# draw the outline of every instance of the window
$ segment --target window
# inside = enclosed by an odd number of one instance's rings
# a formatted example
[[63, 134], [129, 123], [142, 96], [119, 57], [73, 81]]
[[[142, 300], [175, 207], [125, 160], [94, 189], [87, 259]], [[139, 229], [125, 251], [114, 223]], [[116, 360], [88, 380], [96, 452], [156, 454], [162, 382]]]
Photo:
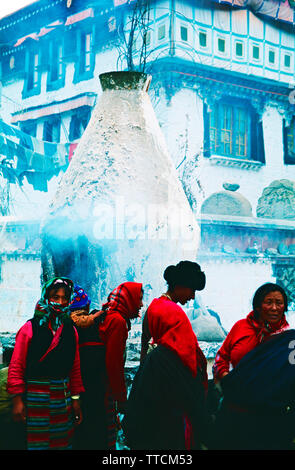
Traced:
[[260, 50], [259, 46], [255, 45], [253, 45], [252, 52], [253, 59], [258, 60], [259, 60], [260, 56]]
[[264, 156], [262, 130], [262, 126], [258, 119], [257, 115], [250, 103], [243, 100], [239, 100], [239, 104], [225, 100], [216, 103], [210, 112], [206, 107], [204, 117], [205, 127], [205, 136], [204, 143], [206, 156], [214, 155], [218, 155], [242, 159], [264, 161]]
[[205, 47], [203, 48], [207, 47], [207, 34], [204, 32], [199, 32], [199, 41], [200, 47]]
[[181, 26], [180, 28], [180, 32], [181, 40], [184, 41], [188, 41], [188, 28], [184, 26]]
[[290, 54], [285, 54], [284, 57], [284, 67], [289, 68], [290, 68], [291, 64], [291, 58]]
[[92, 37], [91, 33], [82, 33], [81, 38], [81, 51], [82, 59], [80, 62], [80, 73], [89, 72], [91, 67], [91, 43]]
[[36, 137], [37, 129], [37, 122], [35, 121], [31, 121], [29, 122], [25, 122], [20, 124], [21, 131], [33, 137]]
[[151, 43], [151, 31], [147, 31], [146, 34], [145, 38], [146, 42], [146, 46], [149, 47]]
[[218, 51], [224, 53], [225, 51], [225, 39], [221, 38], [218, 38]]
[[35, 50], [28, 50], [26, 58], [26, 78], [24, 82], [23, 97], [25, 98], [40, 93], [41, 89], [41, 82], [40, 59], [40, 55], [39, 51]]
[[69, 138], [71, 142], [80, 138], [82, 135], [88, 124], [91, 115], [91, 111], [90, 108], [82, 109], [77, 112], [77, 113], [72, 116], [70, 124], [70, 133]]
[[92, 49], [93, 35], [92, 31], [80, 31], [78, 39], [78, 55], [76, 64], [74, 81], [76, 82], [82, 80], [91, 78], [93, 76], [94, 64], [94, 55]]
[[239, 57], [243, 57], [243, 43], [241, 42], [236, 42], [235, 47], [236, 56]]
[[273, 65], [274, 63], [275, 65], [275, 51], [271, 50], [270, 49], [268, 55], [269, 63]]
[[48, 72], [47, 81], [47, 89], [48, 91], [57, 89], [64, 85], [64, 81], [65, 69], [63, 62], [63, 44], [58, 40], [53, 40], [50, 44], [49, 52], [50, 62], [50, 68]]
[[44, 123], [43, 136], [43, 140], [49, 142], [59, 142], [60, 140], [60, 120], [58, 119], [50, 119]]
[[284, 162], [287, 164], [295, 164], [295, 117], [293, 117], [291, 122], [289, 126], [287, 126], [285, 121], [285, 119], [283, 123], [284, 135]]
[[166, 30], [165, 25], [161, 25], [160, 27], [159, 25], [158, 32], [158, 40], [162, 40], [164, 39], [166, 34]]

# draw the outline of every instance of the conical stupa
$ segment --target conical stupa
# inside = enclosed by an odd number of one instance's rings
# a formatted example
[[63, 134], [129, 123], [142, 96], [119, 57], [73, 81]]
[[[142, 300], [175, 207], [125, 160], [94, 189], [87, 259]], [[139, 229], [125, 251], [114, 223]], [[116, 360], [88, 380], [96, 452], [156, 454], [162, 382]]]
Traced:
[[146, 294], [159, 295], [164, 287], [163, 272], [167, 265], [176, 263], [183, 259], [195, 260], [199, 243], [199, 229], [176, 172], [148, 94], [151, 76], [138, 72], [112, 72], [100, 75], [102, 92], [94, 109], [89, 123], [51, 203], [42, 230], [42, 267], [44, 280], [54, 275], [67, 275], [86, 289], [98, 305], [105, 300], [108, 292], [121, 282], [132, 280], [143, 283]]

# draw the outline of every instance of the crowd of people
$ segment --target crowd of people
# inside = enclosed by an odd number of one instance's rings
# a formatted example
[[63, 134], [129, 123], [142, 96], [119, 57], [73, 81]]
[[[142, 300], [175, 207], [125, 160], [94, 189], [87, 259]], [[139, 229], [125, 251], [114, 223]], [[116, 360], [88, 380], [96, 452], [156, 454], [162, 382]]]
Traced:
[[[8, 369], [6, 387], [11, 403], [11, 422], [6, 425], [6, 443], [1, 448], [36, 450], [115, 450], [118, 430], [122, 430], [127, 447], [133, 450], [256, 449], [292, 449], [295, 436], [293, 425], [295, 414], [295, 361], [290, 360], [290, 345], [295, 344], [295, 331], [289, 327], [285, 314], [288, 308], [286, 292], [277, 284], [267, 283], [258, 288], [253, 298], [253, 310], [244, 318], [235, 323], [217, 353], [213, 367], [213, 380], [208, 381], [208, 365], [189, 320], [182, 306], [195, 297], [195, 292], [205, 289], [206, 276], [197, 262], [181, 261], [176, 265], [167, 266], [163, 275], [167, 283], [167, 291], [150, 303], [144, 316], [142, 326], [140, 364], [128, 392], [125, 381], [124, 370], [127, 340], [132, 320], [138, 317], [143, 304], [143, 285], [136, 282], [124, 282], [113, 290], [100, 310], [91, 310], [91, 300], [83, 288], [66, 277], [55, 277], [44, 285], [33, 315], [18, 331]], [[217, 397], [215, 408], [209, 405], [212, 389]]]

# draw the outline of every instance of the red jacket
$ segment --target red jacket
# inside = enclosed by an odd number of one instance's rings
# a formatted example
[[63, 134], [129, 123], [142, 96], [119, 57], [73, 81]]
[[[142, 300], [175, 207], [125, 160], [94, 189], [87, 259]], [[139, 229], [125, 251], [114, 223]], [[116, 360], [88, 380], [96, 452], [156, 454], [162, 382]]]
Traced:
[[[13, 354], [9, 366], [8, 372], [7, 391], [12, 394], [21, 394], [25, 392], [26, 388], [25, 380], [26, 362], [28, 350], [33, 335], [32, 324], [29, 320], [20, 329], [17, 334]], [[70, 375], [70, 391], [73, 396], [85, 391], [84, 388], [81, 377], [80, 368], [80, 361], [78, 343], [78, 335], [75, 328], [76, 348], [75, 357], [72, 369]], [[63, 326], [60, 326], [53, 337], [52, 343], [44, 356], [53, 348], [57, 345], [60, 337]]]
[[106, 362], [106, 367], [108, 378], [108, 382], [113, 396], [116, 401], [123, 402], [127, 400], [127, 393], [124, 375], [124, 363], [126, 342], [128, 337], [128, 331], [126, 322], [120, 313], [114, 312], [107, 315], [104, 321], [99, 326], [99, 332], [106, 349], [106, 354], [105, 358]]
[[213, 367], [214, 380], [220, 380], [225, 372], [229, 372], [231, 366], [234, 368], [242, 358], [244, 356], [258, 345], [263, 339], [265, 339], [272, 334], [277, 333], [289, 327], [284, 316], [280, 324], [273, 328], [272, 331], [267, 331], [265, 327], [254, 319], [253, 311], [247, 317], [236, 322], [228, 334], [221, 347], [217, 353]]
[[[142, 289], [142, 284], [134, 282], [126, 282], [121, 284], [112, 291], [108, 297], [108, 301], [104, 306], [106, 310], [106, 315], [103, 321], [98, 323], [99, 335], [105, 347], [105, 362], [108, 381], [108, 390], [116, 401], [124, 403], [127, 399], [127, 391], [125, 383], [124, 370], [126, 341], [128, 337], [128, 328], [130, 325], [130, 320], [137, 317], [140, 309], [140, 297]], [[94, 318], [98, 316], [104, 312], [100, 311], [95, 314], [78, 314], [72, 313], [71, 316], [76, 325], [82, 328], [86, 328], [94, 324]]]

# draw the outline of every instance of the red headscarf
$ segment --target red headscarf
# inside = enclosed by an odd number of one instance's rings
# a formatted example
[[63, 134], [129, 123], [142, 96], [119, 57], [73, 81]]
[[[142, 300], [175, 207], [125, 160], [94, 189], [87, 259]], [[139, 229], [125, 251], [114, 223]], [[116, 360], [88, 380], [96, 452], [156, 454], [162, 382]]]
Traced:
[[130, 330], [130, 319], [135, 318], [138, 316], [140, 305], [140, 297], [142, 290], [142, 284], [134, 282], [125, 282], [116, 287], [113, 291], [109, 294], [107, 302], [103, 306], [103, 310], [107, 310], [107, 315], [115, 311], [119, 313], [124, 317], [128, 324]]

